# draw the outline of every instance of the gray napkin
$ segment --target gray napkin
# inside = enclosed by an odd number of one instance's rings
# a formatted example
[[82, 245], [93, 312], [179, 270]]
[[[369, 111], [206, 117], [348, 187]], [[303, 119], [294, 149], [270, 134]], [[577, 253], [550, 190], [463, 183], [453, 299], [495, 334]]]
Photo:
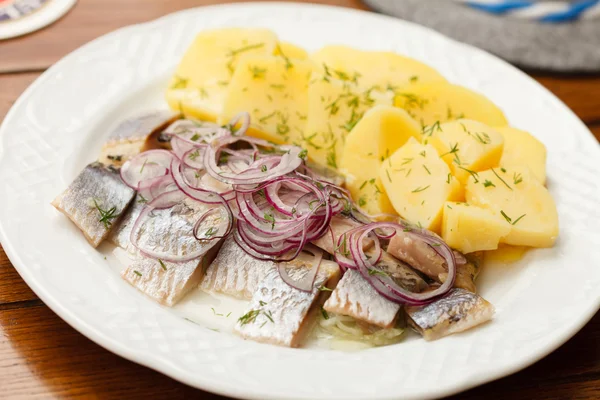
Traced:
[[600, 72], [600, 19], [583, 20], [565, 23], [544, 23], [497, 16], [448, 0], [363, 0], [375, 10], [429, 27], [455, 39], [489, 51], [515, 64], [528, 68], [567, 71]]

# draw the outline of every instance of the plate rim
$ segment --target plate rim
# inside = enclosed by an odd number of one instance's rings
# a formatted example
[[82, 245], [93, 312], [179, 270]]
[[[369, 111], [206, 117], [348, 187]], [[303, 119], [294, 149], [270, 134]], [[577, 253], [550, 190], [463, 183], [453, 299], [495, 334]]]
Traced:
[[[259, 399], [274, 398], [273, 394], [258, 392], [247, 393], [232, 386], [227, 387], [212, 383], [209, 379], [192, 380], [177, 374], [177, 370], [166, 363], [159, 365], [160, 358], [153, 355], [151, 351], [145, 352], [127, 349], [127, 345], [98, 331], [92, 326], [74, 316], [67, 306], [62, 305], [60, 301], [46, 291], [43, 285], [39, 284], [5, 232], [4, 223], [0, 219], [0, 241], [10, 261], [21, 277], [40, 299], [55, 313], [74, 329], [105, 349], [126, 359], [154, 370], [195, 388], [230, 397]], [[472, 52], [482, 53], [518, 73], [534, 83], [555, 101], [563, 106], [587, 132], [591, 139], [597, 141], [588, 128], [574, 112], [548, 89], [519, 69], [494, 55], [475, 47], [452, 39], [431, 29], [409, 21], [400, 20], [396, 18], [367, 11], [321, 4], [286, 2], [252, 2], [243, 4], [233, 3], [195, 7], [173, 12], [150, 21], [129, 25], [107, 33], [84, 44], [63, 57], [43, 73], [22, 93], [11, 107], [0, 126], [1, 136], [7, 123], [37, 87], [56, 69], [60, 68], [65, 61], [97, 42], [138, 27], [149, 26], [194, 10], [220, 9], [225, 11], [230, 8], [279, 7], [318, 9], [327, 12], [339, 12], [355, 14], [359, 19], [363, 14], [401, 24], [416, 26], [420, 29], [466, 48]], [[408, 398], [421, 399], [452, 395], [513, 374], [535, 363], [561, 346], [583, 328], [593, 317], [600, 308], [600, 296], [595, 305], [591, 305], [584, 313], [580, 313], [576, 323], [560, 335], [554, 338], [543, 350], [529, 357], [520, 358], [518, 362], [504, 368], [497, 369], [485, 375], [479, 374], [473, 377], [472, 381], [447, 386], [442, 389], [433, 389], [421, 395]], [[379, 399], [392, 399], [402, 395], [402, 393], [378, 396]], [[0, 141], [0, 160], [5, 151]], [[288, 398], [307, 399], [315, 397], [296, 397], [292, 395]]]

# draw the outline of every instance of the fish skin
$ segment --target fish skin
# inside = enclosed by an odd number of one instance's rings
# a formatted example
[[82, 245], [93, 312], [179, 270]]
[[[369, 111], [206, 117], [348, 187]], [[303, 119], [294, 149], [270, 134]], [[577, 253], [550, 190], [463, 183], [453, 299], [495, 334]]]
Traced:
[[199, 283], [202, 278], [205, 267], [213, 260], [219, 248], [218, 244], [201, 257], [186, 262], [178, 263], [163, 261], [165, 269], [158, 260], [143, 255], [137, 252], [135, 260], [121, 274], [124, 279], [133, 286], [146, 295], [161, 304], [171, 307], [180, 301], [185, 295], [198, 286]]
[[[135, 191], [127, 186], [121, 179], [118, 173], [114, 168], [105, 166], [101, 163], [95, 162], [86, 166], [65, 191], [56, 197], [51, 204], [70, 219], [82, 232], [88, 241], [93, 247], [97, 247], [108, 235], [113, 228], [118, 225], [120, 217], [135, 196]], [[109, 219], [108, 227], [100, 221], [101, 217], [99, 210], [93, 203], [94, 198], [102, 210], [109, 210], [115, 206], [114, 218]]]
[[445, 296], [425, 306], [412, 306], [406, 307], [407, 318], [410, 325], [428, 341], [435, 340], [445, 336], [464, 331], [473, 327], [481, 324], [491, 319], [495, 311], [494, 306], [478, 295], [467, 290], [458, 288], [454, 288]]
[[[329, 312], [350, 316], [360, 321], [383, 328], [391, 328], [395, 323], [401, 306], [381, 296], [358, 271], [347, 270], [323, 307]], [[427, 283], [407, 265], [391, 256], [384, 251], [377, 265], [378, 269], [390, 275], [398, 285], [411, 292], [420, 292], [428, 287]], [[368, 251], [367, 255], [375, 256], [375, 251]]]
[[207, 292], [220, 293], [243, 299], [251, 299], [255, 292], [258, 285], [266, 276], [271, 270], [276, 270], [277, 266], [275, 262], [258, 260], [246, 253], [235, 241], [232, 234], [225, 239], [222, 247], [214, 261], [208, 267], [200, 285], [200, 289]]
[[146, 204], [142, 200], [139, 194], [138, 194], [127, 209], [116, 227], [111, 232], [108, 238], [109, 241], [117, 246], [127, 250], [130, 245], [130, 235], [134, 224]]
[[180, 114], [169, 111], [156, 111], [125, 120], [119, 124], [111, 133], [107, 141], [104, 145], [98, 160], [108, 165], [120, 166], [126, 161], [136, 155], [144, 151], [157, 148], [168, 148], [168, 144], [161, 143], [158, 139], [158, 134], [174, 121], [180, 118]]
[[[323, 260], [321, 264], [314, 284], [312, 292], [308, 293], [291, 287], [282, 280], [277, 270], [270, 270], [265, 277], [259, 284], [247, 310], [248, 313], [257, 312], [256, 319], [245, 324], [238, 320], [234, 328], [235, 332], [245, 338], [261, 342], [291, 347], [298, 347], [311, 329], [316, 316], [328, 293], [318, 289], [323, 285], [329, 287], [335, 285], [339, 277], [339, 267], [336, 263]], [[310, 260], [304, 261], [300, 258], [288, 263], [296, 268], [289, 272], [293, 279], [298, 279], [310, 270]]]
[[[423, 278], [416, 273], [410, 266], [394, 257], [385, 251], [382, 251], [380, 259], [376, 265], [381, 270], [391, 276], [396, 283], [403, 288], [411, 292], [418, 293], [428, 288], [428, 285]], [[365, 253], [368, 255], [375, 256], [375, 252], [372, 250]]]
[[329, 298], [324, 305], [324, 309], [329, 312], [344, 315], [350, 316], [360, 321], [383, 328], [391, 328], [395, 323], [401, 306], [385, 298], [378, 293], [358, 271], [352, 270], [347, 270], [341, 279]]
[[[207, 250], [214, 245], [214, 241], [198, 241], [193, 234], [194, 225], [199, 218], [210, 209], [221, 206], [205, 204], [186, 197], [179, 203], [168, 209], [154, 209], [134, 233], [138, 239], [138, 248], [168, 253], [176, 257], [186, 256], [191, 253]], [[207, 220], [212, 226], [218, 226], [220, 219], [226, 217], [224, 211], [221, 215], [217, 214], [209, 216]]]
[[[311, 242], [313, 244], [332, 255], [334, 255], [335, 247], [336, 249], [338, 240], [345, 232], [363, 225], [350, 218], [340, 215], [332, 216], [330, 227], [323, 236]], [[365, 250], [373, 246], [374, 242], [370, 239], [368, 239], [363, 246]]]

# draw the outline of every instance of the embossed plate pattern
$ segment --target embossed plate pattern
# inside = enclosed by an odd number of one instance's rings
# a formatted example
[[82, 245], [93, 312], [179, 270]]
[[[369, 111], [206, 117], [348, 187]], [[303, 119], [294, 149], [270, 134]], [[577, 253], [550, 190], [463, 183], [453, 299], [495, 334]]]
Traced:
[[[46, 304], [80, 332], [111, 351], [191, 385], [231, 396], [261, 399], [359, 399], [431, 398], [454, 393], [517, 371], [549, 353], [577, 332], [598, 309], [600, 302], [600, 207], [600, 149], [595, 139], [571, 111], [545, 89], [517, 69], [484, 52], [452, 41], [425, 28], [376, 14], [314, 5], [262, 3], [229, 5], [186, 10], [155, 21], [118, 30], [88, 44], [64, 58], [33, 83], [11, 109], [0, 130], [0, 240], [19, 273]], [[274, 29], [281, 38], [314, 50], [325, 44], [346, 44], [361, 48], [391, 50], [420, 59], [440, 70], [448, 79], [484, 93], [503, 109], [513, 125], [533, 132], [548, 148], [548, 185], [559, 207], [561, 235], [554, 249], [534, 250], [514, 266], [486, 270], [480, 283], [482, 294], [498, 308], [494, 321], [472, 331], [431, 343], [414, 339], [389, 347], [350, 353], [313, 349], [289, 349], [249, 342], [190, 323], [139, 294], [108, 267], [103, 254], [92, 249], [76, 229], [49, 204], [87, 162], [93, 160], [109, 129], [122, 119], [140, 110], [165, 106], [162, 95], [168, 76], [197, 31], [220, 26], [260, 26]]]

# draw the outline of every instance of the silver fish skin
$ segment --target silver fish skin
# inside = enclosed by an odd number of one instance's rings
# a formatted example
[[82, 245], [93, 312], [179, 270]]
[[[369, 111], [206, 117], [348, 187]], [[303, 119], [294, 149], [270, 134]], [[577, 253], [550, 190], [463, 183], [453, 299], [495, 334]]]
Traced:
[[[418, 293], [428, 288], [428, 285], [423, 278], [416, 273], [411, 267], [402, 261], [397, 259], [385, 251], [382, 251], [380, 259], [376, 265], [379, 270], [381, 270], [391, 276], [398, 285], [411, 292]], [[372, 250], [370, 250], [365, 253], [373, 257], [377, 254]]]
[[119, 222], [111, 232], [108, 238], [108, 240], [117, 246], [127, 250], [130, 245], [130, 235], [134, 224], [146, 204], [138, 194], [127, 209]]
[[379, 294], [358, 271], [352, 270], [347, 270], [332, 293], [324, 305], [324, 309], [329, 312], [343, 315], [350, 316], [360, 321], [383, 328], [389, 328], [394, 325], [401, 306], [398, 304], [388, 300]]
[[108, 164], [119, 166], [132, 157], [146, 150], [158, 148], [169, 148], [168, 143], [161, 143], [158, 139], [159, 133], [167, 127], [171, 123], [179, 118], [180, 114], [169, 111], [157, 111], [145, 114], [124, 121], [115, 128], [104, 145], [99, 156], [99, 161]]
[[[336, 263], [329, 261], [322, 261], [311, 293], [307, 293], [291, 287], [282, 280], [277, 270], [270, 270], [265, 277], [259, 284], [245, 315], [235, 324], [234, 331], [243, 337], [247, 339], [289, 347], [298, 347], [311, 329], [321, 305], [325, 299], [327, 292], [318, 289], [323, 285], [329, 287], [335, 285], [339, 277], [339, 267]], [[289, 264], [290, 269], [289, 273], [292, 279], [299, 279], [310, 270], [311, 261], [302, 261], [297, 259]]]
[[225, 240], [216, 258], [209, 266], [200, 285], [200, 289], [207, 292], [220, 293], [243, 299], [251, 299], [254, 294], [259, 283], [264, 280], [267, 274], [271, 271], [276, 270], [277, 266], [276, 262], [258, 260], [247, 254], [235, 241], [232, 234]]
[[[320, 238], [312, 241], [311, 243], [333, 255], [337, 246], [338, 239], [346, 232], [362, 225], [348, 217], [337, 215], [332, 218], [329, 230]], [[369, 249], [374, 243], [370, 239], [364, 242], [363, 249]]]
[[[93, 247], [97, 247], [107, 236], [114, 227], [118, 225], [120, 217], [135, 196], [135, 191], [127, 186], [121, 179], [117, 171], [110, 167], [106, 167], [101, 163], [95, 162], [86, 166], [65, 191], [55, 198], [51, 204], [70, 219], [82, 232], [88, 241]], [[104, 223], [102, 213], [107, 213], [104, 217]]]
[[137, 252], [136, 259], [122, 273], [122, 277], [130, 284], [149, 297], [161, 304], [171, 307], [180, 301], [185, 295], [198, 286], [199, 283], [202, 278], [204, 269], [214, 258], [218, 249], [218, 245], [211, 249], [203, 256], [186, 262], [176, 263], [149, 258]]
[[454, 288], [445, 296], [427, 305], [418, 307], [412, 306], [406, 307], [406, 312], [409, 324], [428, 341], [439, 339], [445, 336], [464, 331], [481, 324], [491, 319], [495, 311], [494, 306], [478, 295], [469, 291], [458, 288]]
[[[210, 209], [221, 206], [205, 204], [186, 197], [179, 203], [168, 209], [156, 209], [149, 213], [133, 234], [137, 239], [138, 247], [142, 250], [168, 254], [175, 258], [187, 256], [194, 253], [202, 253], [212, 247], [216, 241], [198, 241], [193, 234], [193, 227], [200, 217]], [[212, 214], [204, 221], [208, 226], [218, 227], [228, 215], [224, 212]]]
[[[329, 312], [350, 316], [360, 321], [383, 328], [391, 328], [395, 323], [401, 306], [385, 298], [378, 293], [358, 271], [347, 270], [323, 307]], [[401, 287], [412, 292], [420, 292], [428, 287], [425, 281], [409, 267], [384, 251], [381, 255], [377, 268], [391, 276]], [[371, 249], [366, 253], [374, 258], [375, 252]]]

